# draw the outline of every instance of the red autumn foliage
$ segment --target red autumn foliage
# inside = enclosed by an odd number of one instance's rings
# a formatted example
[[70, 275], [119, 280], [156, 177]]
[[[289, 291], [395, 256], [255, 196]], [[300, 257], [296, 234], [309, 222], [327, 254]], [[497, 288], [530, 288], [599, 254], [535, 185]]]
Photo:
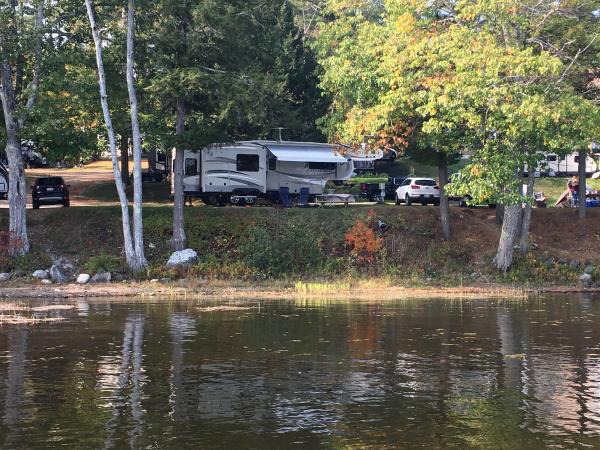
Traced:
[[383, 239], [377, 235], [373, 228], [373, 222], [375, 218], [375, 214], [372, 210], [367, 215], [366, 221], [359, 218], [345, 235], [345, 242], [351, 249], [351, 254], [356, 257], [358, 263], [369, 263], [373, 261], [382, 248], [383, 244]]

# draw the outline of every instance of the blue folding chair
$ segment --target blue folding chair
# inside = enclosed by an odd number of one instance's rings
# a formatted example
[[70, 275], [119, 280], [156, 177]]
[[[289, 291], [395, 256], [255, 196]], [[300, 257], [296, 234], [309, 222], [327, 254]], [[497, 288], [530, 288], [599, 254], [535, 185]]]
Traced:
[[287, 187], [280, 187], [279, 190], [279, 195], [281, 203], [286, 208], [291, 206], [289, 192], [289, 188]]
[[310, 188], [304, 187], [300, 189], [300, 191], [298, 201], [298, 206], [303, 207], [307, 207], [309, 202], [309, 189]]

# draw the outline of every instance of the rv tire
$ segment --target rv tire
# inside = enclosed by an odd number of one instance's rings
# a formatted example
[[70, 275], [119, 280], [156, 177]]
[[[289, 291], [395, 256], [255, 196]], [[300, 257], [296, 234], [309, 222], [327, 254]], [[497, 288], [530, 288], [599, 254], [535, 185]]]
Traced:
[[227, 203], [230, 203], [230, 199], [225, 195], [218, 195], [217, 198], [217, 202], [218, 206], [223, 207], [227, 205]]
[[203, 197], [202, 198], [202, 199], [206, 205], [212, 206], [216, 206], [218, 203], [217, 195], [213, 194]]

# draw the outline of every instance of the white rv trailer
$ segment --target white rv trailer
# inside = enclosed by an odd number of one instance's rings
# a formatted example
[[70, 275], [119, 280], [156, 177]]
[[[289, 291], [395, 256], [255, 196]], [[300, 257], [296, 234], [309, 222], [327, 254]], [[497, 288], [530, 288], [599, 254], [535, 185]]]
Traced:
[[[573, 153], [565, 155], [560, 155], [552, 153], [545, 153], [543, 159], [539, 162], [538, 170], [542, 173], [546, 173], [551, 176], [568, 175], [574, 175], [578, 173], [579, 161], [578, 153]], [[600, 170], [599, 158], [600, 154], [595, 154], [591, 156], [586, 157], [586, 173], [591, 174]]]
[[314, 143], [257, 140], [240, 142], [229, 144], [212, 144], [196, 152], [185, 150], [184, 155], [184, 195], [202, 198], [208, 204], [240, 203], [240, 199], [265, 198], [275, 201], [279, 198], [280, 188], [288, 188], [290, 196], [297, 196], [303, 188], [308, 188], [309, 197], [323, 194], [326, 183], [333, 180], [346, 180], [352, 176], [354, 169], [353, 160], [345, 154], [351, 150], [341, 145]]
[[0, 161], [0, 199], [7, 199], [8, 197], [9, 175], [5, 165]]

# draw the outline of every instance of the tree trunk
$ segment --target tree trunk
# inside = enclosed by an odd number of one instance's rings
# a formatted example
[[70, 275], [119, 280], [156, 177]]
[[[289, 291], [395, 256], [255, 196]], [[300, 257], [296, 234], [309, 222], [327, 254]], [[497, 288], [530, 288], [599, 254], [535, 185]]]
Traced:
[[120, 144], [121, 164], [121, 174], [122, 180], [124, 184], [128, 185], [130, 184], [129, 167], [129, 138], [124, 132], [121, 136]]
[[519, 245], [519, 249], [522, 254], [528, 253], [529, 248], [529, 233], [532, 211], [532, 199], [534, 184], [534, 173], [530, 170], [528, 174], [528, 180], [526, 196], [530, 200], [526, 202], [525, 207], [522, 214], [522, 220], [521, 233]]
[[141, 134], [139, 124], [139, 115], [134, 73], [134, 44], [135, 22], [135, 4], [134, 0], [128, 0], [127, 31], [127, 83], [130, 105], [132, 132], [133, 154], [134, 163], [133, 176], [134, 199], [133, 202], [133, 231], [135, 252], [137, 260], [136, 264], [138, 269], [148, 266], [144, 253], [142, 197], [141, 141]]
[[95, 45], [99, 87], [101, 104], [109, 141], [113, 171], [121, 208], [125, 255], [127, 263], [131, 269], [137, 270], [137, 260], [132, 240], [128, 204], [124, 186], [122, 181], [118, 163], [116, 148], [115, 135], [109, 110], [104, 67], [102, 58], [103, 44], [96, 24], [91, 0], [85, 0], [86, 7], [89, 20]]
[[[27, 233], [26, 208], [27, 184], [21, 147], [21, 131], [27, 119], [27, 115], [32, 109], [35, 103], [41, 72], [42, 40], [42, 30], [44, 18], [44, 1], [40, 0], [37, 7], [37, 13], [34, 28], [35, 33], [34, 68], [32, 80], [29, 86], [29, 96], [20, 116], [17, 117], [17, 103], [16, 95], [13, 85], [13, 73], [8, 52], [3, 41], [3, 36], [0, 32], [1, 61], [0, 66], [0, 99], [3, 109], [6, 133], [6, 153], [9, 169], [9, 190], [8, 194], [9, 212], [9, 237], [8, 250], [10, 255], [17, 256], [26, 254], [31, 250]], [[11, 4], [13, 16], [15, 14], [16, 2]]]
[[20, 133], [18, 131], [9, 133], [8, 134], [6, 149], [9, 165], [9, 190], [8, 194], [9, 214], [9, 254], [12, 256], [20, 256], [29, 253], [30, 247], [27, 231], [26, 210], [27, 185], [20, 143]]
[[579, 151], [578, 173], [579, 177], [579, 187], [578, 191], [579, 197], [579, 219], [583, 220], [586, 216], [586, 164], [587, 154], [586, 150], [582, 147]]
[[442, 229], [443, 235], [445, 240], [450, 240], [451, 234], [450, 219], [449, 204], [449, 200], [445, 192], [445, 186], [447, 185], [448, 177], [448, 170], [447, 163], [444, 161], [438, 168], [439, 177], [440, 199], [440, 212]]
[[521, 204], [505, 206], [504, 218], [502, 225], [502, 230], [495, 260], [496, 267], [503, 272], [506, 273], [512, 264], [515, 241], [519, 230], [518, 228], [522, 209]]
[[7, 138], [6, 151], [9, 168], [9, 190], [8, 194], [9, 212], [9, 241], [8, 245], [9, 255], [18, 256], [28, 253], [30, 249], [26, 224], [26, 196], [27, 192], [24, 165], [21, 149], [21, 143], [20, 129], [15, 115], [16, 111], [16, 101], [12, 83], [12, 71], [9, 63], [7, 51], [2, 50], [2, 65], [1, 69], [2, 81], [0, 92], [0, 97], [2, 104]]
[[[173, 224], [173, 234], [171, 243], [173, 250], [177, 251], [185, 249], [187, 244], [187, 240], [184, 227], [184, 188], [183, 184], [184, 158], [184, 150], [180, 143], [177, 145], [175, 160], [173, 161], [174, 193]], [[176, 135], [181, 136], [185, 128], [185, 118], [186, 112], [184, 99], [177, 99], [176, 124]]]
[[148, 151], [147, 155], [148, 167], [150, 171], [152, 171], [156, 170], [156, 163], [157, 153], [156, 149], [151, 149], [153, 150]]

